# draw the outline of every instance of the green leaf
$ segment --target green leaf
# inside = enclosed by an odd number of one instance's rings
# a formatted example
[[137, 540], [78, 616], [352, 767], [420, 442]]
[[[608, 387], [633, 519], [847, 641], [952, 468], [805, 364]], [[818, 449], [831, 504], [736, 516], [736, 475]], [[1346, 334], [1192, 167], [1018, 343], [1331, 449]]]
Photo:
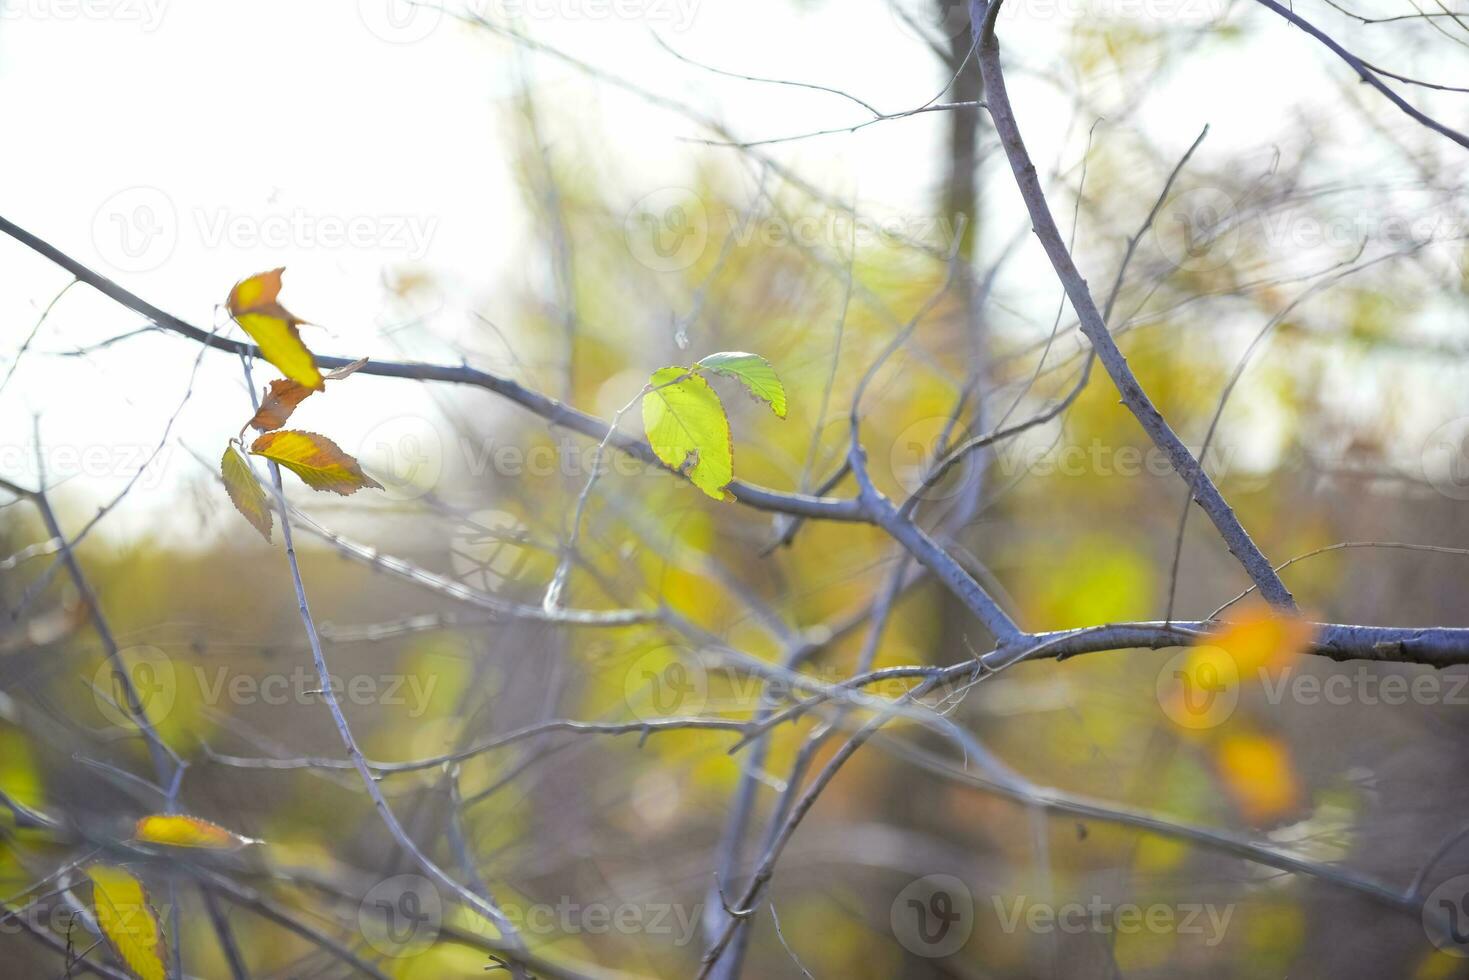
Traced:
[[670, 467], [686, 474], [691, 482], [710, 497], [724, 499], [724, 490], [733, 478], [733, 456], [729, 424], [722, 402], [704, 378], [690, 373], [691, 368], [667, 367], [656, 371], [649, 380], [653, 390], [644, 396], [642, 403], [645, 431], [650, 444], [660, 460]]
[[734, 378], [741, 382], [752, 395], [769, 404], [778, 417], [785, 418], [787, 414], [786, 392], [780, 379], [770, 362], [759, 355], [742, 352], [721, 352], [709, 356], [699, 361], [697, 367], [707, 371]]

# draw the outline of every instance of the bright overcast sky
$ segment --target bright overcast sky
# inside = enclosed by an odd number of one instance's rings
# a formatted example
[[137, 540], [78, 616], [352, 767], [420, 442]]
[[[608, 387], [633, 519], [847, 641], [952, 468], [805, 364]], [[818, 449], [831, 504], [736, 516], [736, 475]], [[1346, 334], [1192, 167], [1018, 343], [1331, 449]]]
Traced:
[[[702, 134], [691, 122], [602, 89], [599, 96], [568, 67], [536, 57], [520, 60], [512, 47], [437, 11], [381, 0], [0, 0], [0, 113], [6, 137], [0, 175], [0, 212], [165, 309], [206, 327], [236, 278], [285, 264], [291, 308], [321, 324], [306, 338], [318, 351], [403, 357], [381, 335], [397, 316], [382, 283], [396, 272], [423, 268], [442, 285], [437, 333], [448, 338], [465, 327], [471, 305], [494, 311], [496, 289], [525, 281], [527, 222], [510, 168], [513, 152], [507, 113], [521, 70], [532, 74], [544, 113], [581, 126], [579, 151], [596, 150], [597, 175], [631, 202], [659, 188], [685, 183], [702, 149], [685, 140]], [[689, 57], [742, 73], [823, 82], [895, 111], [929, 101], [942, 81], [931, 56], [880, 0], [525, 0], [516, 6], [529, 32], [598, 65], [703, 108], [749, 139], [827, 128], [864, 118], [860, 107], [828, 95], [717, 78], [679, 63], [652, 42], [652, 30]], [[181, 397], [196, 350], [181, 340], [144, 338], [79, 359], [52, 356], [136, 325], [122, 310], [79, 287], [63, 298], [0, 401], [0, 472], [32, 483], [30, 416], [39, 413], [49, 447], [109, 446], [110, 479], [77, 479], [99, 495], [114, 492], [138, 453], [152, 450]], [[1265, 28], [1245, 49], [1205, 56], [1154, 92], [1141, 119], [1167, 152], [1181, 152], [1206, 122], [1214, 126], [1203, 157], [1265, 147], [1295, 127], [1287, 105], [1345, 117], [1332, 103], [1346, 71], [1302, 35], [1249, 6], [1241, 12]], [[930, 115], [778, 148], [776, 155], [818, 183], [880, 212], [931, 208], [942, 119]], [[8, 239], [0, 243], [0, 373], [67, 277]], [[173, 435], [215, 458], [247, 408], [234, 360], [210, 354]], [[1007, 15], [1001, 35], [1035, 67], [1057, 62], [1074, 0], [1029, 0]], [[1036, 158], [1056, 160], [1071, 111], [1046, 84], [1021, 75], [1013, 86]], [[318, 416], [350, 451], [393, 414], [432, 411], [401, 385], [390, 409]], [[198, 467], [173, 447], [168, 465], [126, 509], [120, 528], [139, 528]], [[1127, 17], [1156, 8], [1198, 23], [1216, 0], [1114, 0]], [[81, 465], [48, 453], [55, 477]], [[413, 349], [406, 356], [443, 359], [445, 349]]]

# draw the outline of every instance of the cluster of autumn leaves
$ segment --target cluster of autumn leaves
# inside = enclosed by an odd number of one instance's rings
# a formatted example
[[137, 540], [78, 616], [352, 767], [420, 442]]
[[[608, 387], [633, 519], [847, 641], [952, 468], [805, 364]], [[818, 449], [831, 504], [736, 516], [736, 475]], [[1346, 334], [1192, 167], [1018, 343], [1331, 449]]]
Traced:
[[[100, 932], [118, 959], [140, 980], [167, 980], [164, 934], [160, 915], [143, 883], [129, 871], [117, 865], [98, 863], [86, 869], [92, 888], [93, 913]], [[131, 843], [148, 847], [233, 852], [259, 842], [236, 834], [207, 821], [190, 815], [147, 815], [137, 822]]]
[[[270, 502], [250, 466], [248, 456], [259, 456], [289, 469], [315, 490], [350, 495], [363, 488], [383, 488], [363, 471], [358, 461], [323, 434], [283, 428], [297, 407], [332, 381], [341, 381], [368, 364], [365, 358], [323, 375], [298, 326], [307, 323], [287, 310], [280, 302], [283, 267], [241, 280], [230, 292], [226, 306], [234, 320], [256, 343], [263, 358], [280, 370], [286, 377], [271, 381], [254, 416], [228, 444], [221, 461], [221, 475], [232, 504], [269, 542], [274, 521]], [[669, 366], [654, 372], [642, 395], [644, 429], [652, 449], [665, 466], [682, 473], [708, 496], [721, 500], [734, 477], [732, 437], [725, 407], [707, 378], [715, 375], [733, 378], [783, 420], [788, 412], [785, 388], [775, 370], [765, 358], [745, 352], [722, 352], [708, 356], [692, 366]], [[261, 433], [247, 448], [243, 438], [250, 427]]]
[[[363, 472], [359, 463], [328, 437], [316, 433], [282, 429], [294, 411], [307, 397], [324, 390], [326, 380], [341, 381], [368, 363], [365, 358], [323, 376], [311, 351], [300, 338], [298, 325], [306, 323], [285, 309], [278, 300], [284, 268], [256, 275], [235, 284], [226, 302], [231, 316], [257, 344], [263, 357], [287, 376], [271, 382], [255, 414], [227, 446], [221, 462], [221, 474], [230, 499], [243, 516], [269, 541], [274, 523], [267, 496], [253, 474], [245, 454], [261, 456], [291, 470], [313, 489], [347, 495], [366, 487], [382, 489], [381, 485]], [[261, 433], [246, 450], [242, 437], [249, 427]]]

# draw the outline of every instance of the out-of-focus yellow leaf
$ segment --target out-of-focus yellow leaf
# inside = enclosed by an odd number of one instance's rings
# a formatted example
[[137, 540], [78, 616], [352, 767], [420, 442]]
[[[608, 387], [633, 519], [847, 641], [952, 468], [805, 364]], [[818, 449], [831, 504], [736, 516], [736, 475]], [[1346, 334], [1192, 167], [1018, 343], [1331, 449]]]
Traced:
[[356, 459], [347, 454], [329, 438], [318, 434], [292, 430], [280, 430], [263, 434], [251, 446], [250, 453], [262, 456], [290, 469], [314, 489], [333, 492], [346, 496], [364, 488], [382, 489], [381, 485], [363, 472]]
[[295, 381], [284, 379], [278, 379], [271, 382], [259, 408], [248, 424], [257, 430], [266, 431], [277, 429], [284, 425], [299, 404], [315, 391]]
[[653, 390], [644, 396], [642, 403], [645, 429], [650, 445], [661, 461], [670, 467], [685, 473], [693, 484], [713, 499], [724, 499], [724, 488], [733, 480], [733, 457], [729, 424], [722, 402], [704, 378], [689, 374], [689, 368], [665, 367], [654, 373], [650, 381]]
[[[25, 732], [4, 724], [0, 729], [0, 791], [25, 806], [40, 807], [46, 803], [45, 789], [35, 757], [35, 748]], [[14, 814], [7, 811], [0, 818], [5, 820], [4, 826], [13, 826]]]
[[1244, 928], [1244, 953], [1251, 968], [1251, 974], [1258, 976], [1285, 976], [1291, 972], [1290, 968], [1306, 944], [1309, 931], [1305, 913], [1301, 905], [1282, 896], [1254, 901], [1242, 908], [1240, 925]]
[[[452, 980], [456, 978], [482, 978], [493, 973], [486, 974], [490, 967], [485, 951], [468, 946], [452, 943], [438, 943], [412, 956], [397, 958], [389, 967], [395, 980]], [[506, 977], [510, 974], [501, 971]]]
[[229, 851], [239, 850], [258, 841], [234, 833], [209, 821], [186, 815], [158, 815], [143, 816], [137, 823], [133, 838], [139, 842], [174, 847]]
[[1270, 824], [1290, 815], [1301, 805], [1302, 793], [1290, 760], [1288, 749], [1279, 739], [1259, 734], [1229, 734], [1222, 737], [1217, 748], [1216, 761], [1225, 784], [1243, 816], [1255, 826]]
[[278, 301], [284, 269], [280, 268], [253, 276], [236, 284], [229, 294], [228, 307], [232, 316], [260, 348], [262, 356], [291, 379], [310, 389], [319, 390], [325, 385], [313, 355], [301, 339], [296, 326], [306, 322], [287, 311]]
[[1073, 541], [1048, 552], [1045, 560], [1026, 566], [1019, 595], [1024, 595], [1027, 615], [1056, 628], [1080, 627], [1094, 623], [1124, 621], [1145, 616], [1156, 592], [1156, 574], [1149, 557], [1137, 549], [1135, 543], [1119, 535], [1094, 532], [1081, 535]]
[[1143, 975], [1160, 970], [1167, 965], [1180, 942], [1178, 934], [1167, 930], [1153, 930], [1147, 929], [1136, 931], [1130, 930], [1119, 930], [1113, 942], [1112, 957], [1121, 976]]
[[1172, 871], [1186, 862], [1192, 855], [1193, 851], [1187, 843], [1169, 838], [1158, 836], [1145, 835], [1139, 840], [1133, 859], [1134, 868], [1140, 872], [1154, 875], [1167, 871]]
[[163, 936], [161, 926], [144, 887], [138, 879], [124, 869], [108, 865], [95, 865], [87, 870], [93, 886], [93, 905], [98, 925], [116, 955], [139, 980], [166, 980], [167, 975], [163, 955]]
[[1242, 675], [1256, 676], [1262, 667], [1272, 669], [1286, 666], [1308, 647], [1315, 635], [1312, 625], [1299, 617], [1277, 611], [1261, 600], [1241, 608], [1227, 620], [1224, 626], [1205, 642], [1227, 651], [1237, 664]]
[[1425, 955], [1412, 974], [1412, 980], [1449, 980], [1460, 975], [1464, 965], [1464, 958], [1436, 949]]
[[273, 516], [265, 493], [254, 476], [246, 459], [232, 443], [225, 450], [221, 463], [221, 472], [226, 490], [236, 509], [270, 542], [273, 525]]
[[[1312, 625], [1299, 617], [1280, 613], [1262, 601], [1241, 608], [1216, 631], [1200, 639], [1184, 662], [1178, 690], [1180, 697], [1191, 691], [1226, 695], [1243, 685], [1259, 681], [1264, 673], [1286, 667], [1309, 646], [1314, 634]], [[1224, 718], [1200, 717], [1201, 727], [1212, 727]]]

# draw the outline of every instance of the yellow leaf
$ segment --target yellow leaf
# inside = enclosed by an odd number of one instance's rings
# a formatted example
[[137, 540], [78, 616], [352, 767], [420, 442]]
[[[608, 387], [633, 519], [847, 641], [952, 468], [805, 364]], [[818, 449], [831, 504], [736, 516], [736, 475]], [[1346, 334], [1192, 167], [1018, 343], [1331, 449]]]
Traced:
[[260, 455], [290, 469], [314, 489], [333, 492], [346, 496], [366, 487], [382, 489], [381, 485], [364, 473], [357, 461], [328, 438], [318, 434], [292, 430], [280, 430], [261, 435], [249, 449], [252, 454]]
[[106, 865], [95, 865], [87, 870], [93, 886], [93, 904], [98, 925], [116, 955], [139, 980], [166, 980], [167, 975], [163, 955], [163, 936], [161, 926], [146, 891], [137, 878], [122, 868]]
[[250, 838], [244, 837], [203, 819], [185, 815], [160, 815], [145, 816], [138, 821], [134, 833], [134, 839], [139, 842], [174, 847], [229, 851], [234, 851], [259, 842]]
[[228, 307], [232, 316], [260, 348], [263, 357], [278, 368], [290, 379], [310, 389], [319, 390], [325, 385], [313, 355], [300, 338], [297, 325], [306, 322], [287, 311], [278, 301], [284, 269], [280, 268], [253, 276], [236, 284], [229, 294]]
[[226, 449], [221, 462], [221, 472], [226, 490], [234, 506], [262, 535], [266, 540], [270, 542], [273, 523], [272, 513], [265, 493], [254, 476], [245, 457], [238, 451], [232, 442]]
[[1301, 792], [1286, 746], [1278, 739], [1259, 734], [1229, 734], [1221, 739], [1215, 760], [1226, 785], [1245, 819], [1255, 826], [1271, 824], [1291, 815], [1301, 804]]
[[650, 382], [652, 390], [644, 396], [642, 403], [646, 436], [656, 455], [669, 467], [684, 473], [695, 486], [714, 499], [724, 499], [726, 486], [733, 480], [733, 457], [729, 424], [721, 401], [705, 379], [680, 367], [665, 367], [654, 373]]
[[1182, 668], [1180, 693], [1213, 691], [1216, 695], [1232, 693], [1237, 687], [1259, 681], [1265, 673], [1287, 666], [1311, 644], [1315, 627], [1301, 618], [1279, 612], [1262, 601], [1241, 608], [1217, 630], [1198, 640]]
[[1205, 642], [1227, 651], [1234, 659], [1241, 673], [1254, 676], [1263, 668], [1279, 668], [1287, 665], [1308, 647], [1315, 635], [1312, 625], [1297, 616], [1281, 613], [1262, 601], [1241, 608]]
[[1412, 973], [1412, 980], [1449, 980], [1460, 975], [1464, 964], [1464, 960], [1455, 947], [1454, 952], [1436, 949], [1426, 954]]

